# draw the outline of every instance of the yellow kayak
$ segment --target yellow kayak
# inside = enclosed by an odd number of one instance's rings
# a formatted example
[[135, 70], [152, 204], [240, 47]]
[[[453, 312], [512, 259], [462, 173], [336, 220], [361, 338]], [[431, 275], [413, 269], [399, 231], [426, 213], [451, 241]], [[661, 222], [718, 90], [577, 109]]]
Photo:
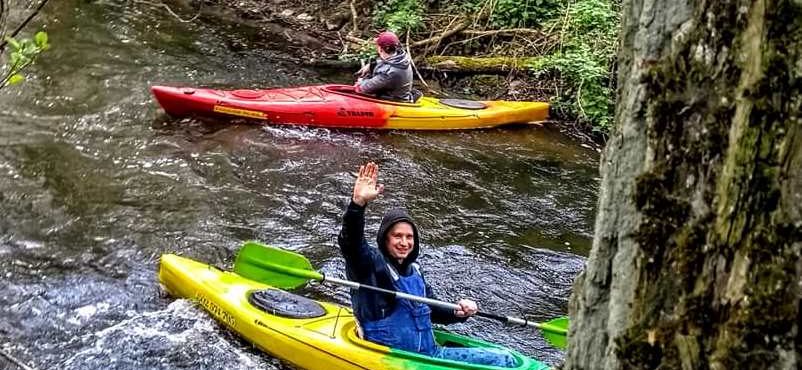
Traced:
[[[415, 353], [398, 350], [363, 340], [357, 336], [355, 319], [350, 309], [339, 305], [310, 300], [199, 262], [172, 254], [166, 254], [161, 257], [159, 273], [159, 279], [169, 293], [175, 297], [192, 299], [223, 324], [271, 355], [305, 369], [314, 370], [384, 369], [413, 370], [476, 369], [491, 370], [511, 369], [498, 367], [477, 365], [434, 358]], [[440, 345], [449, 346], [503, 348], [497, 345], [463, 336], [436, 330], [435, 337]], [[512, 369], [521, 370], [528, 369], [539, 370], [549, 368], [545, 364], [511, 350], [519, 365]]]

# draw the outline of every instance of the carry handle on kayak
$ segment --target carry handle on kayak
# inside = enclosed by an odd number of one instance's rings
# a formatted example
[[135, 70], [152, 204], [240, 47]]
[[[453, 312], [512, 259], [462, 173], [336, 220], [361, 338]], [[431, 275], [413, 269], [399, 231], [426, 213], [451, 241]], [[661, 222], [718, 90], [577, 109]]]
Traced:
[[[287, 289], [293, 289], [304, 285], [310, 280], [326, 282], [349, 287], [355, 289], [365, 289], [389, 295], [394, 297], [422, 303], [432, 306], [455, 310], [461, 307], [456, 304], [363, 284], [352, 281], [329, 277], [315, 270], [307, 258], [299, 254], [256, 242], [249, 241], [244, 244], [240, 250], [235, 261], [234, 270], [237, 274], [252, 280], [266, 283], [278, 288]], [[569, 322], [567, 317], [557, 318], [544, 323], [540, 323], [519, 318], [497, 315], [479, 311], [476, 315], [482, 317], [506, 323], [535, 327], [539, 329], [548, 342], [559, 349], [565, 349], [568, 343], [566, 339]]]

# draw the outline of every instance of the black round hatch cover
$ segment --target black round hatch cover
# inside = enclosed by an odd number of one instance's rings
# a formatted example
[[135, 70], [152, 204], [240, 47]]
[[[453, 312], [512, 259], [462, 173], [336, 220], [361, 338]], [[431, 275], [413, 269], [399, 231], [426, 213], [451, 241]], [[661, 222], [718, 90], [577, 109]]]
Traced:
[[249, 298], [249, 302], [255, 306], [271, 314], [284, 317], [293, 318], [300, 318], [302, 319], [319, 317], [325, 315], [326, 311], [319, 303], [310, 299], [277, 289], [264, 289], [252, 292]]

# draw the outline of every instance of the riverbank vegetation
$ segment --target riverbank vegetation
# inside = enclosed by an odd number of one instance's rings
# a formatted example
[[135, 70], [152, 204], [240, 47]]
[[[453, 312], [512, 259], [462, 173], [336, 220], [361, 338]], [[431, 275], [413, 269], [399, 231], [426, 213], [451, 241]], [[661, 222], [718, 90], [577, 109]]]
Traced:
[[610, 128], [613, 113], [615, 57], [620, 16], [620, 0], [441, 0], [390, 0], [382, 2], [350, 0], [350, 18], [341, 30], [347, 32], [341, 58], [363, 58], [372, 48], [370, 39], [378, 30], [389, 29], [401, 35], [420, 70], [473, 76], [492, 74], [507, 76], [502, 82], [524, 79], [530, 93], [549, 100], [557, 118], [580, 122], [600, 133], [606, 133]]

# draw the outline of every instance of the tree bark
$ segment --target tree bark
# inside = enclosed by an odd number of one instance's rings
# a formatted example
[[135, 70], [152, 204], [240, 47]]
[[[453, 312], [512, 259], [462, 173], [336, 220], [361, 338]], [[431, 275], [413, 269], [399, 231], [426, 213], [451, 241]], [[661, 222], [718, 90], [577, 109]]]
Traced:
[[601, 160], [602, 180], [593, 246], [584, 272], [577, 278], [568, 309], [572, 320], [565, 369], [628, 369], [635, 368], [696, 369], [798, 369], [802, 354], [800, 299], [802, 295], [802, 74], [802, 2], [796, 0], [710, 1], [630, 0], [624, 2], [615, 128]]

